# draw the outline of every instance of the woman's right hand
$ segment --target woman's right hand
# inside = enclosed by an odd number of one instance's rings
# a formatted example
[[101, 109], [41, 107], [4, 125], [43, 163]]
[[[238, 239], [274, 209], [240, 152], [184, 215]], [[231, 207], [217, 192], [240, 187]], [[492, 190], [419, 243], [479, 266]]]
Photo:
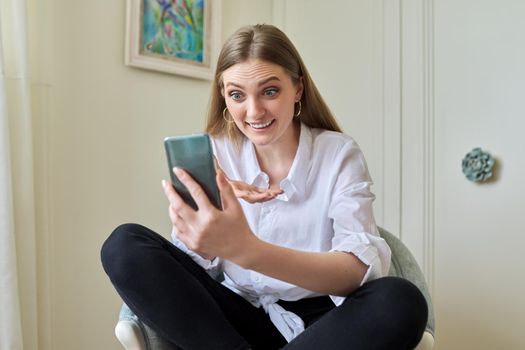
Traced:
[[234, 191], [236, 197], [244, 200], [250, 203], [260, 203], [268, 201], [283, 193], [282, 189], [277, 190], [269, 189], [264, 189], [239, 181], [235, 181], [228, 179], [228, 181], [232, 187]]
[[176, 230], [176, 236], [181, 241], [191, 250], [205, 258], [210, 260], [214, 257], [220, 257], [234, 262], [238, 265], [245, 260], [253, 250], [252, 247], [258, 240], [251, 230], [245, 216], [242, 208], [223, 172], [218, 171], [216, 179], [220, 192], [223, 209], [219, 210], [212, 204], [202, 187], [184, 170], [174, 168], [174, 172], [181, 182], [188, 190], [198, 207], [196, 211], [186, 203], [169, 182], [163, 180], [162, 185], [166, 196], [169, 202], [169, 215], [173, 226]]

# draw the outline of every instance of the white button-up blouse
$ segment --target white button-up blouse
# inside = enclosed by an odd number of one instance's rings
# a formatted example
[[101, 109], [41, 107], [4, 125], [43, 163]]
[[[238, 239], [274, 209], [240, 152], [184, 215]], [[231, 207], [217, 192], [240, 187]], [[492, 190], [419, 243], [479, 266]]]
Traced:
[[[379, 237], [373, 214], [372, 205], [375, 196], [369, 191], [372, 183], [363, 154], [354, 139], [342, 133], [310, 128], [302, 124], [298, 149], [288, 176], [279, 185], [285, 192], [269, 202], [252, 204], [241, 200], [241, 204], [251, 229], [259, 238], [273, 244], [304, 251], [319, 252], [340, 251], [352, 253], [369, 267], [362, 283], [387, 275], [390, 263], [390, 249], [384, 240]], [[177, 237], [177, 233], [174, 229], [172, 236], [174, 244], [185, 251], [199, 264], [207, 269], [220, 269], [225, 275], [224, 285], [244, 297], [254, 305], [264, 307], [274, 324], [289, 342], [304, 329], [304, 325], [299, 317], [276, 304], [277, 299], [292, 301], [320, 295], [312, 291], [243, 268], [227, 260], [216, 259], [209, 261], [190, 251]], [[213, 138], [214, 153], [222, 169], [229, 178], [264, 188], [269, 188], [269, 178], [259, 167], [253, 144], [246, 138], [239, 148], [226, 138]], [[335, 305], [341, 305], [345, 297], [331, 296]]]

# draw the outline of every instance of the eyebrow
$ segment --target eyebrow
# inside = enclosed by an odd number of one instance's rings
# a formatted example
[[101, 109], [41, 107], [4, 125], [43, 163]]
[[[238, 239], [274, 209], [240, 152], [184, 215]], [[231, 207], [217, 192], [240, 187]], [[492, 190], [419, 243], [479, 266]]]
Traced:
[[[270, 81], [275, 80], [280, 81], [280, 79], [276, 76], [272, 76], [258, 83], [258, 86], [264, 85]], [[232, 86], [240, 88], [243, 88], [243, 86], [235, 83], [233, 82], [228, 82], [225, 86], [225, 87]]]

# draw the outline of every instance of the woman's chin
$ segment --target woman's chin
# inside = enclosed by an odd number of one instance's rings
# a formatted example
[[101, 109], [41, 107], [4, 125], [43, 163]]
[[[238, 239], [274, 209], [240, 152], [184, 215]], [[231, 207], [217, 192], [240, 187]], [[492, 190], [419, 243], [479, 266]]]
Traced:
[[273, 139], [266, 135], [247, 135], [248, 139], [257, 147], [263, 147], [272, 144]]

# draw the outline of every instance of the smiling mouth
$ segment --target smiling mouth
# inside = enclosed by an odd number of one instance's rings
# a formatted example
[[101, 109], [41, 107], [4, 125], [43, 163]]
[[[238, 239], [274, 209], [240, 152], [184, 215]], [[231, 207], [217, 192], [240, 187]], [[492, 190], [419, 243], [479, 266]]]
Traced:
[[275, 120], [276, 119], [273, 119], [269, 121], [264, 123], [246, 123], [249, 125], [253, 128], [259, 130], [267, 128], [273, 124]]

